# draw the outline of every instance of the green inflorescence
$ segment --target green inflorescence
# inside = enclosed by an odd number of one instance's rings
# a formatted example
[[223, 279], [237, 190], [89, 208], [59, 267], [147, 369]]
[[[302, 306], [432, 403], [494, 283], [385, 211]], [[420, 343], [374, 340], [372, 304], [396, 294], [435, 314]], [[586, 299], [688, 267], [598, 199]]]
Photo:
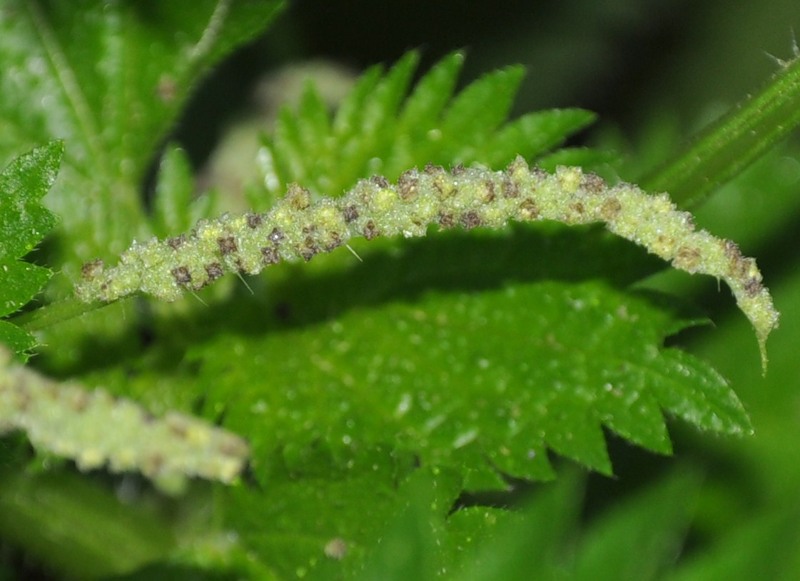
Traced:
[[196, 418], [173, 412], [156, 419], [140, 406], [128, 400], [114, 398], [102, 390], [88, 391], [77, 385], [54, 382], [25, 367], [11, 363], [9, 353], [0, 348], [0, 434], [19, 429], [25, 431], [32, 444], [38, 449], [74, 460], [80, 470], [90, 470], [106, 466], [113, 472], [139, 471], [166, 492], [178, 492], [184, 488], [187, 477], [200, 477], [230, 483], [236, 479], [244, 467], [249, 454], [247, 443], [239, 437]]
[[309, 260], [318, 253], [331, 251], [357, 236], [424, 236], [430, 224], [445, 229], [458, 226], [468, 229], [480, 226], [498, 228], [510, 221], [554, 220], [567, 224], [605, 223], [609, 230], [646, 248], [679, 269], [692, 273], [703, 273], [725, 280], [732, 290], [738, 304], [755, 328], [763, 362], [766, 366], [765, 341], [778, 322], [778, 314], [754, 260], [743, 256], [735, 243], [695, 229], [690, 213], [679, 211], [666, 194], [650, 195], [630, 183], [609, 186], [600, 178], [575, 167], [559, 167], [553, 174], [534, 168], [519, 157], [503, 171], [456, 167], [449, 172], [437, 166], [408, 170], [393, 185], [380, 176], [361, 181], [342, 198], [313, 200], [308, 190], [291, 185], [285, 197], [264, 214], [225, 215], [216, 220], [200, 221], [191, 233], [168, 239], [136, 243], [122, 255], [119, 265], [109, 269], [99, 260], [86, 264], [76, 293], [84, 301], [110, 301], [141, 291], [170, 302], [178, 298], [187, 290], [199, 290], [229, 271], [256, 274], [269, 265], [291, 260]]

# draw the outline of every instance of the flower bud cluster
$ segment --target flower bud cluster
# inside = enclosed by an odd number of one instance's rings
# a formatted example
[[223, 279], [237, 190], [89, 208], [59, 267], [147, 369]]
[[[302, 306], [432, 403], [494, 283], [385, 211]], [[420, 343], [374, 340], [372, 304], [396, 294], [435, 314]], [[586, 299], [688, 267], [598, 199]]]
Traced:
[[704, 273], [725, 281], [732, 290], [738, 305], [754, 325], [763, 357], [765, 340], [778, 321], [778, 314], [753, 258], [743, 257], [736, 244], [695, 228], [690, 213], [679, 211], [666, 194], [650, 195], [631, 184], [608, 185], [600, 178], [575, 167], [559, 167], [553, 174], [530, 166], [519, 157], [503, 171], [456, 167], [449, 171], [435, 165], [403, 172], [395, 185], [378, 176], [360, 182], [342, 198], [313, 200], [308, 190], [292, 185], [285, 196], [269, 211], [201, 221], [190, 233], [161, 241], [156, 239], [133, 245], [113, 268], [106, 268], [100, 260], [84, 264], [82, 280], [77, 287], [78, 296], [87, 301], [110, 301], [140, 291], [171, 302], [188, 290], [199, 290], [229, 271], [256, 274], [269, 265], [285, 261], [307, 260], [346, 244], [353, 237], [402, 236], [424, 236], [431, 224], [441, 229], [486, 227], [500, 228], [510, 221], [554, 220], [567, 224], [605, 223], [609, 230], [634, 242], [688, 273]]
[[196, 418], [171, 411], [161, 418], [154, 417], [137, 404], [125, 399], [114, 398], [102, 390], [88, 391], [77, 385], [60, 383], [50, 380], [23, 366], [11, 364], [9, 353], [0, 348], [0, 434], [19, 429], [25, 431], [31, 443], [38, 449], [74, 460], [79, 469], [88, 470], [106, 467], [113, 472], [139, 471], [165, 491], [179, 492], [188, 477], [200, 477], [230, 483], [242, 472], [249, 454], [248, 445], [238, 436]]

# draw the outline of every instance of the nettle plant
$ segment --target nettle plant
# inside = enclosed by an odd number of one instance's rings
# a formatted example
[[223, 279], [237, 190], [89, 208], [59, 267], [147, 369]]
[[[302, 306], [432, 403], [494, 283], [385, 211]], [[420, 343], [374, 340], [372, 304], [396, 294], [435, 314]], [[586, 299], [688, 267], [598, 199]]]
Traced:
[[[690, 205], [746, 166], [797, 123], [796, 64], [783, 66], [767, 87], [636, 187], [616, 179], [602, 150], [558, 147], [595, 119], [587, 111], [563, 108], [507, 118], [523, 72], [518, 66], [490, 73], [455, 93], [463, 54], [449, 54], [412, 84], [419, 55], [410, 53], [388, 69], [366, 70], [333, 114], [310, 83], [297, 106], [284, 108], [253, 160], [262, 177], [246, 194], [252, 210], [236, 213], [219, 192], [195, 193], [195, 179], [184, 151], [161, 141], [205, 70], [266, 27], [281, 6], [278, 2], [243, 3], [198, 2], [190, 13], [172, 3], [143, 7], [135, 3], [41, 5], [8, 1], [0, 9], [2, 146], [5, 155], [19, 154], [0, 175], [2, 358], [0, 365], [0, 533], [4, 541], [60, 574], [85, 578], [126, 573], [234, 574], [250, 578], [318, 576], [494, 579], [527, 572], [588, 571], [599, 561], [626, 568], [602, 535], [587, 535], [577, 549], [565, 544], [578, 480], [569, 473], [522, 512], [483, 504], [477, 495], [557, 478], [549, 452], [603, 474], [612, 474], [603, 429], [652, 452], [671, 453], [664, 414], [717, 434], [749, 434], [749, 418], [725, 379], [704, 361], [664, 342], [679, 331], [707, 321], [676, 298], [646, 290], [637, 283], [667, 264], [724, 281], [753, 327], [766, 371], [766, 340], [779, 318], [755, 262], [731, 242], [698, 228], [676, 201]], [[660, 524], [640, 534], [655, 543], [642, 568], [666, 567], [671, 553], [660, 540], [678, 535], [687, 509], [658, 508], [679, 503], [691, 485], [674, 478], [627, 506], [628, 513]], [[140, 190], [151, 160], [161, 150], [153, 199]], [[598, 527], [634, 526], [631, 516]]]

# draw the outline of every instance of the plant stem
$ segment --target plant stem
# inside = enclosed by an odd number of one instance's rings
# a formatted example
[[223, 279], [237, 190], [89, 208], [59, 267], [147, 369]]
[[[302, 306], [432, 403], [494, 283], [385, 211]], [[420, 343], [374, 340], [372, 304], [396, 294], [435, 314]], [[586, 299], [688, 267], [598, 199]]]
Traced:
[[111, 303], [104, 303], [97, 301], [90, 303], [86, 303], [73, 298], [68, 298], [19, 315], [14, 318], [10, 321], [29, 332], [35, 332], [103, 307], [107, 306]]
[[795, 58], [780, 69], [761, 90], [747, 98], [704, 130], [681, 152], [642, 180], [639, 185], [647, 191], [668, 191], [672, 199], [684, 207], [696, 206], [714, 190], [740, 173], [788, 134], [800, 125], [800, 58]]

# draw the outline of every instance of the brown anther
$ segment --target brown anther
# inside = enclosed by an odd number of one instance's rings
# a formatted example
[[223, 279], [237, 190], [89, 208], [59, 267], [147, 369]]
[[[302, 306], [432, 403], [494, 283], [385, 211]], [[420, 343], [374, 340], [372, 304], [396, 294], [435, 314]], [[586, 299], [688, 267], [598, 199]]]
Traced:
[[438, 223], [441, 229], [448, 229], [453, 228], [456, 224], [455, 218], [454, 218], [453, 214], [447, 213], [440, 213], [438, 216]]
[[672, 263], [678, 268], [691, 273], [696, 271], [701, 259], [701, 254], [698, 248], [682, 246], [678, 251]]
[[381, 188], [388, 188], [390, 185], [387, 179], [383, 176], [378, 175], [374, 175], [369, 178], [369, 180], [371, 183]]
[[253, 213], [247, 213], [246, 218], [247, 224], [249, 228], [254, 229], [258, 228], [263, 223], [263, 219], [261, 215]]
[[209, 264], [205, 265], [205, 269], [208, 276], [209, 282], [214, 281], [222, 277], [224, 273], [224, 271], [220, 263], [214, 262]]
[[603, 192], [605, 188], [605, 181], [595, 173], [589, 172], [583, 174], [581, 178], [581, 186], [587, 193], [594, 194], [598, 194]]
[[371, 240], [375, 238], [380, 234], [375, 224], [371, 219], [365, 225], [363, 231], [364, 236], [367, 240]]
[[610, 222], [614, 220], [622, 210], [621, 202], [615, 197], [608, 197], [602, 203], [600, 209], [600, 214], [606, 222]]
[[171, 270], [171, 273], [174, 279], [177, 284], [183, 286], [188, 285], [192, 282], [192, 278], [191, 274], [189, 270], [186, 266], [179, 266]]
[[506, 175], [502, 182], [502, 194], [504, 198], [517, 198], [519, 195], [519, 189], [517, 184], [511, 179]]
[[238, 246], [234, 237], [232, 236], [228, 236], [226, 237], [221, 237], [217, 239], [218, 246], [221, 254], [225, 256], [232, 254], [238, 251]]
[[536, 220], [539, 216], [540, 213], [537, 204], [531, 199], [529, 198], [520, 203], [519, 209], [519, 213], [522, 219], [527, 220]]
[[166, 241], [167, 245], [174, 250], [177, 250], [186, 243], [186, 238], [184, 234], [180, 235], [175, 237], [168, 238]]
[[262, 256], [262, 262], [267, 265], [276, 264], [280, 262], [279, 250], [275, 247], [264, 246], [266, 247], [259, 248]]
[[464, 228], [468, 230], [479, 226], [482, 224], [482, 220], [479, 214], [475, 211], [469, 211], [461, 215], [461, 224]]
[[298, 210], [303, 210], [309, 207], [311, 203], [311, 195], [309, 190], [296, 184], [290, 184], [286, 194], [286, 200], [293, 209]]
[[343, 209], [342, 214], [345, 223], [350, 223], [354, 221], [359, 218], [359, 213], [355, 205], [349, 205]]
[[414, 199], [417, 194], [418, 174], [416, 170], [406, 170], [399, 176], [397, 184], [399, 197], [405, 201], [410, 201]]
[[275, 227], [268, 236], [269, 240], [276, 244], [283, 240], [285, 237], [284, 233], [276, 227]]
[[84, 279], [91, 279], [103, 273], [104, 267], [104, 263], [102, 259], [96, 259], [91, 261], [84, 264], [81, 268], [81, 274]]
[[762, 291], [763, 287], [762, 283], [759, 279], [754, 277], [749, 279], [745, 284], [744, 288], [746, 293], [748, 297], [752, 298], [756, 296]]

